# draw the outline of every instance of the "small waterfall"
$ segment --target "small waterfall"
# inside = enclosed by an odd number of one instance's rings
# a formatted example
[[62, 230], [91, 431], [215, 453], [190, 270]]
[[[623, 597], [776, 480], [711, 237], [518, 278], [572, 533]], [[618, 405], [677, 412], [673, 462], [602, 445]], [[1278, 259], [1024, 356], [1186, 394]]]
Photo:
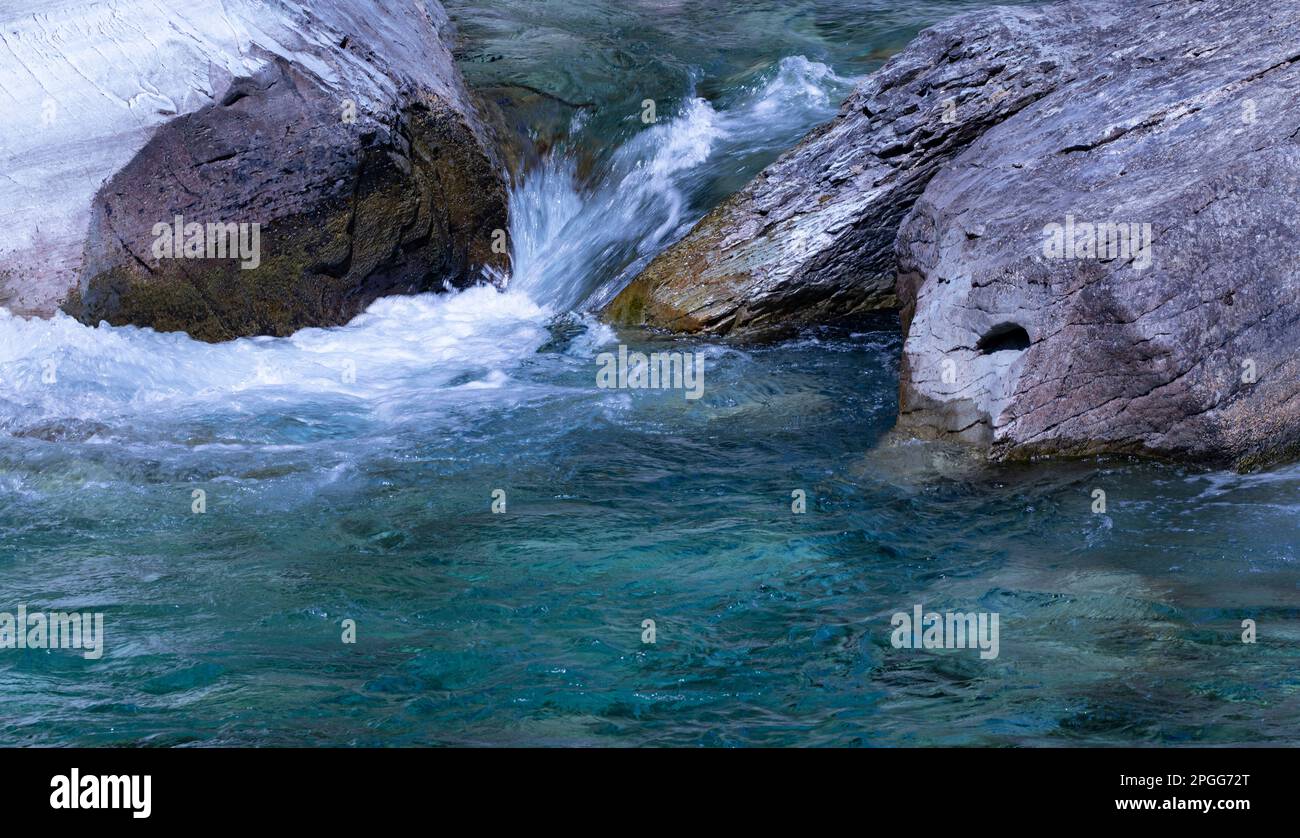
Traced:
[[[402, 403], [423, 409], [433, 400], [454, 403], [470, 388], [506, 391], [511, 372], [549, 339], [548, 324], [557, 316], [593, 308], [615, 294], [646, 261], [689, 228], [705, 209], [698, 199], [721, 176], [758, 167], [814, 124], [828, 118], [852, 81], [838, 77], [827, 66], [798, 57], [783, 60], [766, 80], [736, 93], [731, 107], [716, 107], [700, 98], [688, 97], [677, 114], [630, 133], [590, 188], [580, 187], [573, 158], [554, 153], [513, 189], [511, 226], [514, 272], [503, 294], [487, 286], [460, 292], [379, 299], [346, 326], [305, 329], [288, 338], [247, 338], [214, 345], [134, 327], [87, 327], [61, 314], [50, 320], [23, 319], [0, 309], [0, 428], [10, 433], [66, 433], [69, 422], [112, 437], [114, 429], [166, 426], [180, 413], [273, 415], [288, 408], [331, 402], [400, 416]], [[604, 329], [587, 317], [588, 329]]]
[[[701, 98], [688, 96], [676, 114], [648, 126], [639, 128], [614, 152], [604, 173], [587, 190], [579, 186], [575, 161], [560, 150], [523, 178], [510, 195], [514, 270], [511, 286], [560, 311], [596, 308], [611, 299], [651, 258], [686, 232], [708, 208], [699, 200], [721, 177], [739, 179], [754, 172], [813, 125], [829, 119], [853, 81], [836, 75], [828, 66], [798, 56], [784, 59], [768, 78], [733, 95], [733, 104], [716, 106]], [[574, 132], [582, 132], [583, 123], [575, 119]]]

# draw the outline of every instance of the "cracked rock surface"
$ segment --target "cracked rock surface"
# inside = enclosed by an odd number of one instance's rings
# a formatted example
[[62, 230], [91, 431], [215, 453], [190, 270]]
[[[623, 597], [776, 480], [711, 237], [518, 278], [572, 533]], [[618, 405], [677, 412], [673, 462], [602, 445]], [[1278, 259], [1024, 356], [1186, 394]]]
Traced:
[[[606, 309], [605, 316], [615, 322], [682, 331], [744, 337], [870, 310], [897, 307], [893, 243], [900, 221], [937, 171], [981, 134], [1037, 100], [1075, 72], [1094, 46], [1059, 28], [1061, 14], [1021, 7], [997, 8], [954, 18], [920, 33], [910, 45], [857, 87], [832, 122], [819, 128], [758, 175], [748, 186], [708, 214], [684, 239], [658, 256]], [[1113, 6], [1078, 22], [1091, 28], [1116, 24], [1123, 11]]]
[[[378, 296], [473, 283], [507, 258], [491, 252], [492, 230], [506, 227], [506, 195], [501, 166], [449, 54], [450, 22], [435, 0], [361, 0], [183, 2], [30, 0], [0, 15], [0, 96], [11, 119], [0, 132], [0, 302], [16, 312], [49, 316], [58, 306], [88, 323], [138, 324], [215, 340], [345, 322]], [[260, 224], [258, 267], [247, 269], [236, 258], [158, 258], [155, 228], [179, 217], [187, 224]]]
[[[1300, 108], [1300, 6], [1251, 0], [1106, 1], [972, 12], [928, 30], [855, 91], [832, 123], [815, 131], [656, 260], [606, 310], [615, 322], [742, 337], [876, 307], [900, 306], [905, 336], [900, 387], [900, 428], [919, 435], [965, 439], [987, 446], [993, 458], [1131, 453], [1248, 468], [1300, 455]], [[1099, 246], [1089, 249], [1088, 225], [1104, 225]], [[1047, 246], [1070, 230], [1070, 250]]]

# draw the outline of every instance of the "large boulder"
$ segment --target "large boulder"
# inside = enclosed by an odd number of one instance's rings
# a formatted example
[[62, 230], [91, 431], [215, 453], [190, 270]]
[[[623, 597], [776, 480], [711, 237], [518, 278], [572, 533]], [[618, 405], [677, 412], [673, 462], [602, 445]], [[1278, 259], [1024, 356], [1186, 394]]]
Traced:
[[180, 2], [43, 0], [3, 15], [6, 49], [0, 55], [9, 119], [0, 131], [0, 226], [0, 303], [22, 314], [50, 315], [59, 306], [86, 322], [134, 323], [215, 340], [255, 334], [285, 335], [303, 326], [343, 323], [380, 295], [467, 285], [506, 267], [506, 255], [493, 249], [493, 232], [506, 229], [506, 194], [501, 164], [450, 57], [448, 18], [435, 0], [320, 0], [309, 5], [251, 0]]
[[739, 337], [764, 337], [785, 329], [898, 305], [895, 293], [896, 263], [891, 249], [900, 222], [935, 173], [985, 131], [1047, 94], [1090, 57], [1088, 44], [1060, 26], [1063, 18], [1093, 28], [1115, 28], [1123, 19], [1122, 9], [1104, 8], [1095, 14], [1002, 7], [955, 18], [929, 29], [854, 90], [832, 122], [817, 129], [761, 173], [747, 187], [714, 209], [682, 240], [659, 255], [605, 310], [606, 318], [616, 323]]
[[[1057, 5], [1060, 27], [1091, 56], [1054, 90], [988, 131], [934, 177], [903, 224], [896, 241], [906, 337], [901, 374], [901, 427], [980, 441], [998, 458], [1122, 452], [1249, 468], [1300, 454], [1300, 117], [1300, 7], [1261, 0], [1187, 0], [1134, 9], [1126, 2]], [[1097, 15], [1123, 12], [1122, 26], [1096, 29]]]
[[833, 123], [813, 133], [655, 261], [606, 310], [613, 321], [745, 337], [879, 306], [900, 305], [906, 338], [901, 368], [899, 428], [910, 433], [976, 441], [998, 459], [1119, 452], [1252, 467], [1300, 454], [1300, 212], [1300, 110], [1300, 8], [1258, 0], [1177, 0], [1138, 8], [1123, 0], [971, 12], [927, 31], [858, 88]]

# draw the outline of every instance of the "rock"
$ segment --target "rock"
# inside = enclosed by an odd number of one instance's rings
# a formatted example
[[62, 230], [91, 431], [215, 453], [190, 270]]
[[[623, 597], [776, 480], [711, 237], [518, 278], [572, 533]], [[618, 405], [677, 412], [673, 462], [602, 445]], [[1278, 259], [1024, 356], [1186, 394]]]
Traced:
[[591, 112], [596, 106], [591, 102], [569, 102], [539, 89], [516, 83], [496, 83], [475, 89], [479, 114], [497, 137], [496, 146], [514, 180], [522, 177], [524, 172], [539, 167], [556, 146], [570, 139], [577, 115]]
[[[1300, 456], [1300, 268], [1293, 254], [1300, 248], [1300, 111], [1300, 10], [1257, 0], [1177, 0], [1136, 9], [1128, 2], [1106, 1], [972, 12], [928, 30], [857, 89], [832, 123], [814, 132], [653, 262], [605, 311], [616, 322], [747, 337], [898, 302], [906, 335], [900, 381], [900, 431], [977, 442], [996, 458], [1129, 453], [1248, 468]], [[1064, 259], [1060, 240], [1089, 228], [1135, 233], [1128, 251]]]
[[[492, 252], [493, 231], [506, 228], [506, 195], [501, 163], [451, 60], [448, 17], [434, 0], [319, 0], [307, 7], [242, 0], [157, 4], [136, 0], [101, 4], [45, 0], [4, 16], [3, 84], [15, 118], [0, 136], [5, 178], [0, 179], [0, 221], [7, 231], [0, 248], [0, 300], [18, 313], [48, 315], [60, 306], [80, 319], [185, 331], [208, 341], [257, 334], [285, 335], [301, 327], [344, 323], [378, 296], [472, 284], [488, 270], [505, 270], [507, 256]], [[177, 220], [190, 243], [193, 231], [223, 232], [209, 225], [245, 225], [244, 245], [258, 244], [257, 259], [209, 258], [210, 234], [198, 249], [205, 258], [175, 258], [162, 236]]]
[[[1090, 56], [1051, 91], [984, 133], [931, 180], [900, 229], [897, 241], [904, 328], [900, 426], [904, 429], [983, 442], [995, 458], [1126, 453], [1251, 468], [1300, 455], [1300, 191], [1300, 9], [1252, 0], [1209, 0], [1144, 6], [1139, 15], [1125, 2], [1051, 7], [1061, 32]], [[1116, 236], [1089, 252], [1088, 223]], [[1123, 17], [1098, 28], [1098, 18]]]
[[[658, 256], [607, 308], [604, 316], [615, 322], [687, 332], [755, 336], [875, 309], [897, 307], [892, 246], [900, 221], [937, 171], [983, 132], [1044, 96], [1088, 57], [1087, 46], [1059, 31], [1060, 18], [1085, 16], [1027, 8], [996, 8], [954, 19], [922, 32], [909, 47], [858, 86], [832, 122], [818, 129], [762, 172], [744, 189], [709, 213], [684, 239]], [[1113, 8], [1090, 17], [1092, 26], [1114, 25], [1123, 16]]]

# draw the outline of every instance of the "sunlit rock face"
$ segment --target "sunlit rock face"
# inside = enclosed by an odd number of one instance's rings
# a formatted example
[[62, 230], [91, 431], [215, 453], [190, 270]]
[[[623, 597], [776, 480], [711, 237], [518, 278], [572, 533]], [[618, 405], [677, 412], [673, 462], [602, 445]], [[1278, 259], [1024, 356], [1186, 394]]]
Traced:
[[[494, 230], [506, 228], [506, 191], [491, 139], [477, 117], [448, 51], [449, 21], [437, 2], [330, 0], [303, 5], [242, 0], [156, 4], [133, 0], [98, 4], [62, 0], [35, 0], [7, 13], [1, 62], [10, 118], [0, 130], [0, 226], [0, 301], [16, 313], [49, 315], [59, 306], [87, 322], [135, 323], [216, 340], [251, 334], [286, 334], [301, 326], [343, 322], [380, 295], [465, 285], [481, 279], [485, 268], [505, 268], [506, 255], [492, 248]], [[251, 250], [255, 224], [257, 253], [221, 254], [207, 225], [245, 225], [243, 242], [231, 238], [229, 249]], [[181, 232], [181, 241], [161, 242], [165, 227]]]

